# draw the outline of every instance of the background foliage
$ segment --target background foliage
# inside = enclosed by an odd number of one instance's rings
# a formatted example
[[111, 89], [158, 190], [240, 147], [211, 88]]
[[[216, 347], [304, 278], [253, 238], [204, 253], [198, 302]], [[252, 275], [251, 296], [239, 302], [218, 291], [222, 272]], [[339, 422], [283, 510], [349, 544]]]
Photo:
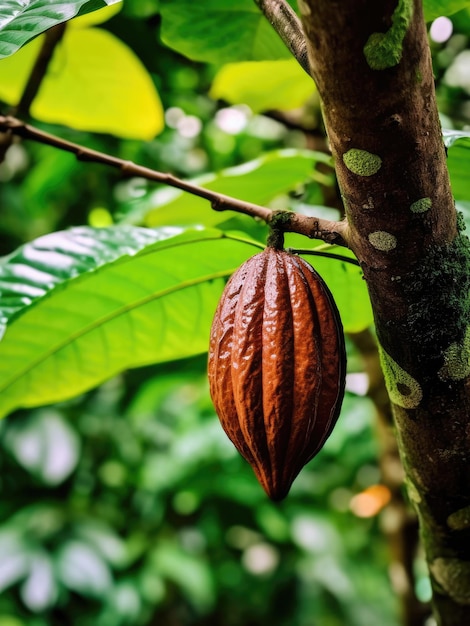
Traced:
[[[285, 503], [271, 504], [222, 432], [209, 399], [205, 373], [208, 326], [225, 278], [264, 242], [265, 227], [238, 214], [213, 212], [205, 201], [138, 178], [126, 179], [102, 166], [80, 163], [73, 156], [33, 143], [12, 144], [0, 169], [0, 250], [6, 256], [0, 266], [1, 324], [8, 327], [0, 346], [1, 414], [9, 414], [0, 424], [0, 626], [118, 625], [293, 626], [397, 626], [398, 614], [388, 575], [389, 552], [380, 528], [387, 525], [387, 489], [380, 485], [373, 405], [365, 395], [363, 364], [352, 343], [348, 343], [348, 390], [340, 421], [321, 454], [302, 471]], [[230, 0], [224, 12], [211, 11], [209, 2], [200, 16], [194, 4], [183, 0], [130, 0], [71, 21], [30, 111], [35, 124], [71, 140], [147, 166], [197, 180], [215, 190], [265, 205], [337, 218], [340, 210], [331, 163], [326, 151], [317, 95], [251, 0]], [[450, 34], [443, 38], [448, 22], [429, 22], [439, 97], [448, 146], [453, 189], [459, 208], [467, 218], [470, 196], [468, 185], [470, 108], [468, 79], [470, 14], [465, 2], [454, 2]], [[347, 332], [361, 332], [373, 322], [359, 270], [341, 261], [308, 256], [335, 293]], [[39, 37], [0, 62], [2, 113], [17, 104], [42, 41]], [[424, 601], [430, 596], [422, 561], [417, 561], [417, 593]], [[101, 333], [84, 335], [83, 316], [87, 315]], [[299, 236], [290, 235], [287, 246], [314, 247]], [[440, 15], [440, 2], [426, 3], [431, 18]], [[160, 294], [153, 304], [142, 303], [142, 293]], [[63, 352], [57, 333], [73, 339]], [[74, 3], [92, 10], [105, 3]], [[0, 24], [6, 42], [10, 25]], [[132, 301], [134, 314], [121, 308]], [[72, 227], [66, 234], [46, 235]]]

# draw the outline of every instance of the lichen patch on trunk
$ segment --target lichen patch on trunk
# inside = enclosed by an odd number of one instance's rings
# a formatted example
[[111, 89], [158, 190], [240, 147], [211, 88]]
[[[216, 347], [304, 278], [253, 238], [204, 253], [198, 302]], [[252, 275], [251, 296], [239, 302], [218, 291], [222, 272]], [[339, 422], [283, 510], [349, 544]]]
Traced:
[[371, 176], [375, 174], [380, 170], [382, 163], [380, 156], [361, 149], [352, 148], [343, 154], [343, 160], [347, 168], [353, 173], [359, 176]]
[[414, 408], [418, 406], [422, 400], [423, 394], [421, 386], [414, 378], [395, 362], [385, 350], [380, 347], [380, 357], [385, 379], [386, 386], [391, 400], [396, 404], [404, 408]]

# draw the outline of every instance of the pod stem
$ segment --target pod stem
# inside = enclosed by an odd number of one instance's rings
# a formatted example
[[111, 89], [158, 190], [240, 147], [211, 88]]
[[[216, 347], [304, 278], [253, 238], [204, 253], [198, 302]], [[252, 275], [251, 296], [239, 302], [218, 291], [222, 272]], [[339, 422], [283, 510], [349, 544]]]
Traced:
[[273, 212], [269, 222], [269, 233], [267, 239], [267, 246], [277, 250], [284, 250], [284, 233], [286, 229], [286, 226], [290, 224], [293, 215], [292, 211], [281, 210], [277, 210]]

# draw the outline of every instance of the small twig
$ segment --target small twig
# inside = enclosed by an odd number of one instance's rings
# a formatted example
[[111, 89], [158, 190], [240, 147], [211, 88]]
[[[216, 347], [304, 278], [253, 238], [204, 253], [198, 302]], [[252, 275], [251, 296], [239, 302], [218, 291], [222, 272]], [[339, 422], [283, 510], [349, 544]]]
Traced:
[[307, 48], [301, 21], [288, 3], [284, 0], [254, 0], [300, 65], [304, 69], [307, 74], [311, 75], [309, 64]]
[[[219, 211], [231, 210], [260, 219], [269, 224], [276, 212], [265, 207], [228, 196], [180, 179], [170, 174], [161, 172], [100, 152], [85, 147], [68, 141], [40, 130], [13, 117], [0, 115], [0, 130], [9, 133], [66, 151], [75, 155], [78, 160], [103, 164], [117, 169], [126, 176], [135, 176], [174, 187], [208, 200], [214, 210]], [[294, 232], [341, 246], [347, 246], [347, 238], [348, 228], [346, 222], [338, 222], [310, 217], [287, 211], [288, 217], [283, 228], [287, 232]]]

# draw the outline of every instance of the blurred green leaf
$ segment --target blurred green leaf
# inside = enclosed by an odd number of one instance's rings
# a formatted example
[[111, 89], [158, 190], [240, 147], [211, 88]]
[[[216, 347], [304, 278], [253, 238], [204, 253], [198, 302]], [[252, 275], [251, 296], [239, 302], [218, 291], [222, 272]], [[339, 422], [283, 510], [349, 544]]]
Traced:
[[156, 547], [150, 556], [151, 562], [161, 576], [175, 583], [184, 588], [191, 602], [201, 611], [207, 611], [214, 601], [214, 582], [212, 573], [207, 563], [176, 544], [167, 540]]
[[0, 529], [0, 592], [2, 592], [19, 580], [23, 579], [27, 573], [29, 568], [29, 559], [30, 555], [28, 549], [21, 536], [21, 529], [13, 529], [8, 528], [4, 529]]
[[[163, 129], [163, 109], [152, 79], [141, 62], [129, 47], [112, 34], [99, 28], [75, 28], [68, 30], [57, 47], [40, 90], [31, 107], [31, 115], [41, 121], [63, 124], [75, 129], [109, 133], [122, 137], [150, 140]], [[13, 105], [18, 103], [32, 67], [40, 51], [43, 40], [41, 36], [11, 57], [0, 62], [0, 98]]]
[[124, 543], [111, 527], [104, 523], [101, 523], [95, 520], [84, 520], [77, 524], [75, 531], [76, 536], [92, 547], [100, 556], [110, 564], [119, 567], [124, 565], [127, 560], [127, 551]]
[[30, 40], [55, 25], [68, 20], [76, 16], [91, 12], [116, 3], [121, 0], [80, 0], [56, 2], [50, 2], [50, 0], [3, 0], [0, 10], [0, 58], [11, 55]]
[[430, 21], [440, 16], [448, 16], [459, 11], [464, 8], [470, 6], [470, 0], [423, 0], [423, 4], [426, 21]]
[[162, 27], [161, 36], [165, 44], [191, 59], [219, 64], [230, 62], [248, 60], [266, 60], [291, 58], [291, 54], [259, 9], [252, 0], [224, 0], [223, 4], [216, 0], [207, 0], [203, 3], [195, 3], [190, 0], [160, 0], [160, 11], [162, 18]]
[[[192, 181], [205, 188], [267, 207], [273, 199], [294, 189], [314, 176], [315, 166], [320, 163], [332, 166], [331, 158], [324, 153], [301, 150], [287, 149], [267, 153], [257, 159], [238, 166], [226, 169], [216, 174], [209, 174]], [[187, 224], [202, 223], [206, 226], [218, 226], [234, 215], [230, 211], [218, 212], [213, 210], [207, 200], [174, 189], [164, 188], [156, 191], [146, 198], [132, 202], [130, 211], [126, 217], [126, 221], [143, 221], [149, 226], [159, 226], [165, 224]]]
[[0, 303], [0, 319], [8, 325], [0, 347], [0, 392], [2, 396], [1, 416], [19, 406], [36, 406], [71, 398], [127, 368], [190, 356], [207, 350], [210, 324], [226, 278], [261, 245], [244, 238], [214, 230], [169, 228], [152, 231], [129, 227], [115, 227], [107, 229], [78, 228], [44, 237], [20, 249], [0, 266], [0, 287], [3, 291]]
[[124, 14], [134, 17], [147, 17], [153, 15], [157, 13], [159, 9], [159, 0], [126, 0], [124, 8]]
[[15, 616], [2, 614], [1, 616], [0, 614], [0, 626], [27, 626], [25, 622]]
[[31, 414], [28, 419], [19, 421], [9, 428], [6, 438], [6, 446], [20, 464], [26, 469], [36, 475], [39, 479], [48, 484], [55, 485], [65, 480], [75, 468], [79, 458], [80, 447], [78, 438], [75, 432], [62, 417], [60, 413], [52, 410], [43, 410]]
[[448, 156], [447, 163], [451, 180], [452, 191], [456, 201], [470, 201], [470, 193], [468, 179], [468, 174], [470, 166], [470, 133], [465, 131], [445, 130], [443, 132], [445, 145], [448, 147]]
[[[361, 455], [370, 457], [370, 446], [374, 444], [370, 437], [370, 429], [373, 422], [375, 413], [374, 406], [369, 398], [359, 396], [346, 392], [341, 410], [341, 415], [322, 451], [334, 457], [339, 454], [343, 455], [347, 460], [346, 466], [349, 466], [355, 453], [357, 454], [357, 460], [362, 462]], [[356, 438], [355, 447], [352, 449], [348, 442]], [[361, 437], [368, 449], [361, 449], [360, 442]], [[317, 462], [321, 467], [322, 460], [320, 456]]]
[[265, 61], [251, 61], [236, 63], [230, 63], [223, 66], [215, 76], [210, 92], [211, 98], [224, 100], [232, 104], [246, 103], [255, 113], [273, 109], [280, 110], [290, 110], [304, 105], [311, 96], [315, 89], [314, 83], [294, 58], [287, 60]]
[[70, 541], [62, 547], [56, 557], [56, 565], [59, 577], [63, 585], [72, 590], [84, 595], [98, 598], [107, 593], [111, 588], [113, 583], [110, 569], [106, 563], [96, 552], [96, 550], [87, 544], [79, 541]]

